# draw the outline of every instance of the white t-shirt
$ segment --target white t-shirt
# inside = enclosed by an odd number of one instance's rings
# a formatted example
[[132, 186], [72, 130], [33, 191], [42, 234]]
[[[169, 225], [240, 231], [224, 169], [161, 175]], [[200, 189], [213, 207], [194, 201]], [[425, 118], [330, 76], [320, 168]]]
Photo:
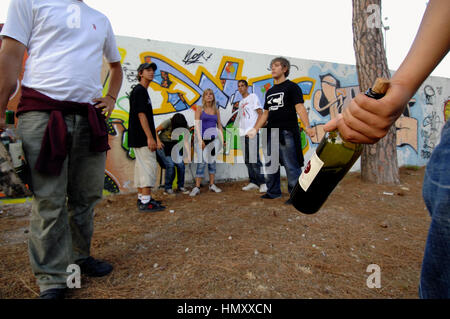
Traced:
[[92, 103], [92, 99], [102, 97], [101, 69], [103, 55], [109, 63], [120, 61], [121, 57], [117, 47], [114, 34], [109, 21], [105, 15], [91, 8], [81, 1], [73, 0], [11, 0], [6, 22], [0, 35], [13, 38], [27, 47], [29, 57], [26, 62], [24, 76], [22, 84], [57, 100], [63, 101], [86, 102]]
[[240, 136], [244, 136], [250, 129], [254, 127], [258, 118], [257, 109], [262, 109], [262, 106], [256, 94], [252, 93], [247, 96], [247, 97], [240, 101], [239, 106], [239, 117], [240, 119], [239, 124], [240, 132]]

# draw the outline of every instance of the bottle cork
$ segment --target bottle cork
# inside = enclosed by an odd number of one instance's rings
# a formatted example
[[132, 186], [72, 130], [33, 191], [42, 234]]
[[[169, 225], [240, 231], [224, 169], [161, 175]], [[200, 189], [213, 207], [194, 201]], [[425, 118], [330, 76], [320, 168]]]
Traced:
[[377, 78], [372, 88], [372, 91], [377, 94], [385, 94], [387, 91], [389, 87], [390, 81], [384, 78]]
[[379, 99], [383, 97], [387, 91], [389, 87], [390, 81], [384, 78], [377, 78], [372, 88], [370, 88], [366, 91], [365, 95], [372, 98], [377, 99]]

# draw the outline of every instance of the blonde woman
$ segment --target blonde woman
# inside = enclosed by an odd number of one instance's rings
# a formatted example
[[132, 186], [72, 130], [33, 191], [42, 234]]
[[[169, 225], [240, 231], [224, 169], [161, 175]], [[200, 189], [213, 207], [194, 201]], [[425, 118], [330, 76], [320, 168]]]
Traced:
[[[191, 191], [190, 196], [197, 196], [200, 192], [201, 179], [204, 178], [205, 165], [208, 164], [209, 178], [209, 190], [218, 193], [223, 191], [215, 185], [216, 161], [216, 151], [220, 149], [223, 141], [223, 130], [220, 118], [220, 113], [217, 107], [214, 93], [211, 89], [207, 89], [203, 92], [202, 101], [202, 106], [197, 107], [195, 115], [195, 135], [196, 139], [195, 148], [198, 156], [201, 157], [201, 162], [197, 164], [196, 175], [196, 185]], [[209, 147], [206, 146], [212, 143], [213, 145]]]

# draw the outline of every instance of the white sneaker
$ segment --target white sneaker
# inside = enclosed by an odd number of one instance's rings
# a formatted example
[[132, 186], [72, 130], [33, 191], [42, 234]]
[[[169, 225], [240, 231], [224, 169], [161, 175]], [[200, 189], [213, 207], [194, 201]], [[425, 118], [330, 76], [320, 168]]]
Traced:
[[214, 184], [213, 184], [209, 186], [210, 191], [215, 191], [213, 192], [219, 193], [223, 191]]
[[170, 195], [174, 194], [174, 191], [172, 189], [168, 189], [164, 191], [165, 196], [166, 195]]
[[259, 192], [262, 193], [266, 193], [268, 189], [266, 185], [267, 184], [261, 184], [259, 190], [260, 188]]
[[256, 184], [252, 183], [249, 183], [249, 184], [243, 187], [242, 190], [244, 191], [248, 191], [253, 189], [257, 189], [259, 188]]
[[178, 189], [178, 190], [184, 194], [189, 194], [190, 193], [186, 188], [182, 187]]
[[190, 193], [189, 196], [193, 197], [199, 194], [200, 193], [200, 189], [198, 187], [194, 187]]

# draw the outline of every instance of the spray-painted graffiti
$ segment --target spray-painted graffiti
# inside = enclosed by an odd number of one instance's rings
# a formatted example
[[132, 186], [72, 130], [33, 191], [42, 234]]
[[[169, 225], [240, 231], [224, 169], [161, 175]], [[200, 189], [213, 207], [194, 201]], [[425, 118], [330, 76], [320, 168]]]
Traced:
[[[145, 51], [139, 54], [139, 62], [154, 62], [157, 66], [154, 79], [150, 86], [152, 97], [158, 96], [160, 103], [154, 106], [153, 112], [156, 117], [178, 112], [183, 114], [187, 118], [189, 126], [193, 126], [194, 118], [194, 110], [204, 91], [209, 88], [213, 90], [220, 110], [222, 123], [225, 129], [224, 136], [237, 129], [235, 121], [238, 109], [238, 105], [242, 98], [237, 88], [238, 80], [244, 78], [249, 82], [249, 92], [255, 93], [261, 101], [264, 101], [266, 91], [273, 85], [273, 80], [270, 74], [248, 79], [241, 74], [244, 63], [242, 59], [227, 56], [223, 57], [214, 75], [206, 68], [200, 65], [194, 74], [179, 64], [156, 52]], [[123, 160], [135, 158], [127, 144], [128, 112], [128, 98], [129, 90], [125, 90], [126, 95], [118, 98], [117, 103], [117, 108], [112, 114], [110, 126], [110, 142], [116, 150], [120, 144], [121, 153], [126, 153], [125, 157], [116, 151], [107, 160], [107, 182], [105, 186], [111, 191], [122, 190], [126, 188], [122, 177], [132, 172], [132, 164], [129, 160], [127, 165], [115, 165], [121, 156]], [[291, 79], [303, 90], [305, 100], [310, 100], [315, 83], [314, 79], [305, 77]], [[132, 85], [136, 83], [136, 67], [132, 67], [129, 63], [124, 63], [124, 71], [127, 81]], [[225, 155], [236, 156], [240, 155], [240, 147], [238, 139], [226, 144]], [[302, 146], [305, 151], [310, 147], [307, 140], [304, 135]], [[122, 48], [121, 53], [125, 56], [127, 51]]]
[[[323, 117], [335, 118], [360, 91], [359, 85], [342, 86], [338, 78], [334, 75], [330, 73], [319, 75], [320, 87], [315, 92], [313, 96], [313, 109], [319, 113]], [[416, 100], [412, 99], [408, 104], [404, 111], [403, 116], [398, 119], [395, 124], [397, 129], [397, 146], [403, 146], [410, 145], [417, 153], [417, 119], [410, 117], [410, 108], [415, 105]], [[315, 125], [316, 132], [316, 136], [310, 140], [314, 143], [319, 143], [325, 133], [323, 129], [323, 124]]]
[[426, 85], [424, 88], [424, 92], [427, 106], [428, 105], [433, 105], [435, 102], [435, 91], [433, 87], [429, 85]]
[[[358, 85], [343, 87], [338, 79], [332, 73], [327, 73], [319, 76], [320, 84], [320, 89], [316, 90], [313, 97], [313, 108], [323, 117], [330, 116], [332, 120], [337, 116], [353, 97], [360, 92]], [[313, 143], [319, 143], [325, 133], [323, 129], [323, 125], [316, 125], [316, 135], [312, 140]]]
[[[238, 105], [242, 98], [237, 89], [238, 79], [245, 79], [249, 84], [249, 92], [255, 93], [262, 102], [267, 91], [274, 84], [268, 67], [273, 56], [190, 46], [186, 45], [124, 37], [117, 37], [124, 74], [124, 80], [116, 103], [116, 107], [108, 124], [109, 138], [111, 149], [108, 153], [105, 174], [105, 189], [111, 192], [122, 192], [133, 191], [134, 161], [134, 153], [128, 146], [129, 94], [133, 86], [137, 84], [137, 68], [141, 62], [155, 62], [158, 67], [154, 80], [150, 85], [149, 91], [154, 109], [156, 126], [177, 112], [184, 114], [191, 129], [194, 123], [194, 112], [201, 99], [204, 90], [210, 88], [214, 91], [219, 108], [226, 141], [222, 165], [218, 165], [217, 179], [226, 179], [245, 178], [246, 172], [245, 165], [234, 165], [241, 156], [239, 138], [229, 139], [236, 133]], [[291, 65], [290, 80], [298, 84], [304, 94], [305, 106], [309, 114], [310, 122], [317, 134], [312, 140], [302, 133], [302, 148], [306, 159], [311, 156], [324, 134], [323, 125], [343, 110], [355, 95], [360, 93], [355, 66], [324, 62], [290, 59]], [[401, 117], [396, 122], [399, 165], [425, 165], [433, 149], [439, 141], [442, 124], [450, 118], [450, 79], [429, 77], [406, 107]], [[109, 70], [106, 63], [102, 70], [103, 95], [109, 90]], [[191, 169], [187, 169], [187, 178]]]
[[411, 146], [413, 150], [417, 153], [418, 147], [418, 138], [417, 133], [418, 127], [418, 123], [417, 119], [413, 118], [411, 114], [412, 114], [411, 109], [416, 103], [416, 98], [412, 98], [406, 106], [404, 111], [401, 117], [395, 122], [396, 130], [397, 136], [396, 134], [397, 146], [402, 147], [407, 145]]
[[446, 123], [450, 117], [450, 98], [446, 100], [444, 104], [444, 117]]
[[329, 115], [334, 118], [342, 111], [343, 107], [347, 105], [350, 100], [355, 97], [360, 90], [358, 85], [347, 87], [342, 87], [339, 80], [332, 74], [328, 73], [320, 76], [321, 89], [316, 91], [314, 95], [313, 102], [314, 109], [318, 112], [323, 116]]
[[201, 64], [204, 62], [206, 62], [212, 57], [212, 53], [210, 53], [204, 50], [198, 51], [200, 52], [195, 52], [195, 48], [191, 48], [193, 49], [188, 50], [183, 60], [184, 64], [186, 65], [198, 63]]
[[423, 121], [423, 129], [421, 130], [421, 134], [423, 137], [423, 148], [421, 154], [423, 158], [428, 159], [431, 155], [431, 153], [435, 146], [436, 146], [439, 139], [439, 135], [440, 131], [438, 129], [440, 125], [440, 118], [437, 113], [433, 111], [430, 115], [426, 116]]
[[[194, 111], [201, 102], [203, 91], [208, 88], [213, 90], [221, 115], [225, 139], [231, 136], [237, 125], [236, 121], [239, 102], [242, 98], [237, 89], [238, 79], [245, 79], [249, 84], [249, 92], [255, 93], [262, 102], [267, 91], [274, 84], [268, 67], [271, 57], [242, 55], [227, 55], [215, 50], [183, 45], [176, 45], [164, 51], [153, 49], [135, 50], [136, 46], [127, 39], [120, 50], [124, 60], [125, 81], [118, 99], [110, 123], [110, 143], [113, 149], [108, 153], [106, 187], [111, 191], [132, 189], [134, 155], [127, 145], [127, 136], [129, 103], [128, 96], [132, 86], [137, 83], [136, 70], [141, 62], [153, 62], [158, 66], [154, 79], [149, 88], [149, 92], [154, 106], [155, 123], [158, 124], [176, 112], [184, 114], [191, 129], [194, 122]], [[323, 125], [330, 119], [339, 114], [360, 91], [357, 81], [355, 67], [321, 63], [315, 64], [291, 59], [291, 78], [304, 92], [305, 106], [309, 113], [312, 124], [316, 131], [316, 136], [311, 139], [302, 133], [302, 145], [305, 156], [317, 146], [324, 134]], [[448, 119], [448, 101], [444, 106], [444, 116], [437, 110], [433, 113], [442, 93], [447, 97], [450, 83], [442, 82], [426, 82], [418, 95], [408, 103], [403, 114], [395, 123], [397, 130], [397, 145], [400, 152], [405, 152], [409, 157], [400, 158], [409, 164], [423, 165], [439, 139], [442, 118]], [[241, 157], [239, 138], [225, 144], [224, 158]], [[233, 175], [231, 168], [227, 174]], [[105, 93], [108, 84], [105, 80]], [[258, 59], [258, 65], [253, 61]]]

